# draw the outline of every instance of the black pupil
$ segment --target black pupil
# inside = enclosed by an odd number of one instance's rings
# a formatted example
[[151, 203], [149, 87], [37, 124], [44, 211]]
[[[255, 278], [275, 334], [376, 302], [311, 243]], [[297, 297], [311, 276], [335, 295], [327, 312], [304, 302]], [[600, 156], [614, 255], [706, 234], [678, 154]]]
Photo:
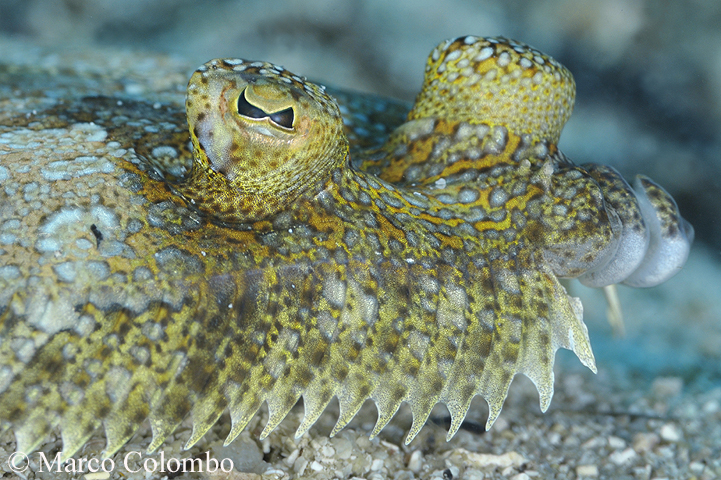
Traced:
[[268, 117], [273, 122], [280, 126], [287, 128], [292, 128], [294, 117], [293, 109], [291, 107], [275, 112], [269, 113], [253, 105], [245, 98], [245, 89], [238, 98], [238, 113], [244, 116], [256, 119], [260, 119]]

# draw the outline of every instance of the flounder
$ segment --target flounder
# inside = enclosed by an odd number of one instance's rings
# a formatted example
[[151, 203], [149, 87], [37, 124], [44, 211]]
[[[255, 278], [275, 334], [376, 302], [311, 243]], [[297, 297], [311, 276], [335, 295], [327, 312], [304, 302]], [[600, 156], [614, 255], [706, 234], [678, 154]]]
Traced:
[[[44, 196], [30, 208], [21, 188], [3, 192], [1, 214], [6, 236], [0, 254], [0, 425], [15, 432], [18, 451], [32, 452], [54, 428], [62, 434], [64, 459], [74, 455], [101, 426], [107, 435], [106, 456], [118, 451], [147, 419], [153, 431], [150, 451], [157, 449], [187, 416], [194, 428], [186, 446], [194, 445], [227, 409], [233, 422], [226, 443], [237, 437], [265, 401], [270, 415], [262, 437], [274, 430], [301, 397], [306, 413], [296, 435], [303, 435], [336, 396], [341, 414], [331, 435], [346, 426], [367, 399], [375, 401], [379, 417], [371, 435], [377, 435], [405, 401], [414, 415], [406, 443], [418, 434], [436, 403], [445, 403], [452, 417], [448, 439], [457, 432], [476, 394], [489, 402], [488, 429], [499, 414], [514, 375], [526, 374], [538, 388], [542, 411], [548, 408], [553, 392], [553, 362], [557, 348], [572, 349], [584, 365], [596, 371], [580, 301], [569, 296], [558, 278], [577, 278], [594, 288], [619, 283], [645, 288], [663, 282], [683, 267], [694, 233], [667, 192], [644, 176], [632, 187], [611, 167], [573, 164], [555, 146], [574, 105], [575, 86], [570, 72], [551, 58], [515, 40], [466, 36], [441, 43], [429, 56], [423, 88], [404, 121], [398, 104], [337, 92], [341, 107], [325, 89], [274, 64], [233, 59], [212, 60], [195, 71], [188, 84], [186, 105], [193, 159], [183, 155], [188, 136], [169, 128], [164, 140], [175, 148], [161, 151], [148, 126], [130, 119], [112, 122], [113, 100], [93, 98], [93, 112], [67, 110], [59, 117], [105, 125], [109, 133], [88, 141], [108, 141], [122, 129], [128, 150], [114, 157], [61, 159], [35, 157], [29, 145], [22, 165], [3, 162], [2, 181], [8, 186], [30, 174]], [[369, 117], [381, 118], [381, 126], [371, 131]], [[129, 102], [123, 108], [148, 109], [147, 105]]]

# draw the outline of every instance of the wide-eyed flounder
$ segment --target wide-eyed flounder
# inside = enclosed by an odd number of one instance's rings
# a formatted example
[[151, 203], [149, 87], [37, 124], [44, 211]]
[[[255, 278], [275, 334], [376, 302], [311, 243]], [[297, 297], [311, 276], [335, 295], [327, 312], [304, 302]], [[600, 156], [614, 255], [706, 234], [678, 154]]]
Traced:
[[[213, 60], [196, 70], [188, 84], [186, 108], [192, 146], [192, 167], [186, 135], [173, 126], [181, 112], [103, 97], [41, 111], [31, 120], [4, 119], [5, 129], [44, 130], [42, 142], [3, 145], [0, 203], [0, 424], [15, 431], [18, 451], [32, 452], [55, 427], [62, 433], [64, 458], [73, 455], [101, 425], [107, 436], [106, 456], [115, 453], [147, 419], [154, 435], [149, 450], [156, 449], [185, 417], [192, 417], [191, 446], [228, 410], [233, 423], [227, 442], [233, 441], [265, 401], [270, 415], [263, 436], [273, 430], [302, 396], [305, 414], [298, 436], [310, 428], [335, 396], [341, 412], [333, 434], [348, 423], [367, 399], [374, 399], [379, 415], [373, 436], [389, 422], [403, 401], [414, 414], [407, 442], [417, 435], [437, 402], [446, 403], [452, 418], [448, 439], [458, 430], [474, 396], [481, 395], [489, 404], [488, 428], [499, 414], [514, 374], [523, 373], [537, 385], [543, 411], [552, 398], [554, 354], [559, 347], [570, 349], [592, 370], [596, 370], [579, 299], [569, 297], [557, 278], [578, 278], [587, 285], [653, 286], [672, 276], [685, 262], [693, 234], [668, 193], [644, 176], [632, 188], [611, 167], [572, 164], [555, 146], [572, 110], [575, 85], [569, 72], [554, 60], [525, 45], [502, 38], [463, 37], [441, 43], [429, 56], [423, 88], [404, 122], [398, 105], [338, 92], [342, 107], [322, 88], [273, 64], [232, 59]], [[49, 152], [43, 145], [65, 128], [90, 147], [111, 145], [113, 153], [76, 155], [59, 148]]]

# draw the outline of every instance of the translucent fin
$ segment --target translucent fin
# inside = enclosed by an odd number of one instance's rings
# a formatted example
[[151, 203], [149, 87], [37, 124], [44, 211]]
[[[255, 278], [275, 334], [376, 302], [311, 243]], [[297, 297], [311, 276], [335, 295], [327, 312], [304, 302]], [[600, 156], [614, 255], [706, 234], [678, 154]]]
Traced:
[[84, 446], [96, 430], [101, 425], [101, 421], [98, 419], [92, 422], [82, 421], [79, 422], [77, 418], [72, 418], [66, 414], [60, 424], [60, 428], [63, 445], [61, 457], [61, 462], [71, 458], [80, 449]]
[[267, 402], [269, 414], [268, 421], [260, 436], [261, 441], [262, 440], [267, 437], [281, 422], [287, 415], [297, 402], [297, 401], [300, 396], [299, 394], [295, 395], [281, 396], [277, 394], [273, 394], [268, 397]]
[[152, 440], [147, 448], [147, 453], [151, 454], [157, 450], [163, 443], [168, 436], [171, 435], [180, 423], [172, 417], [151, 413], [149, 418], [152, 434]]
[[396, 414], [405, 396], [405, 391], [402, 387], [398, 386], [400, 388], [394, 389], [389, 389], [390, 393], [397, 390], [397, 393], [392, 393], [377, 397], [373, 397], [378, 411], [378, 419], [370, 435], [371, 439], [378, 435], [381, 431], [390, 421]]
[[[558, 295], [566, 295], [566, 301], [560, 304], [565, 307], [557, 314], [567, 320], [565, 322], [553, 322], [554, 330], [554, 345], [573, 351], [579, 359], [583, 365], [590, 369], [593, 373], [597, 373], [595, 359], [591, 347], [587, 327], [582, 321], [583, 309], [580, 299], [573, 297], [567, 296], [565, 289], [559, 284], [557, 285], [561, 288]], [[574, 322], [568, 313], [573, 314]]]
[[213, 387], [210, 391], [213, 393], [205, 396], [194, 405], [191, 414], [193, 429], [190, 437], [183, 448], [187, 450], [197, 443], [205, 434], [219, 419], [226, 407], [226, 402], [224, 397], [217, 391], [217, 387]]
[[462, 424], [466, 416], [471, 403], [475, 394], [475, 389], [472, 390], [456, 383], [453, 386], [454, 391], [448, 393], [448, 398], [445, 402], [451, 417], [451, 422], [446, 437], [447, 442], [453, 438]]
[[639, 267], [649, 247], [650, 234], [636, 194], [631, 187], [616, 170], [611, 167], [594, 164], [582, 165], [601, 187], [605, 201], [619, 217], [621, 224], [620, 239], [617, 248], [609, 260], [605, 264], [578, 277], [581, 283], [590, 287], [602, 287], [618, 283], [624, 280]]
[[509, 375], [502, 375], [499, 379], [489, 383], [479, 391], [479, 394], [485, 398], [489, 407], [489, 413], [485, 429], [486, 431], [490, 430], [500, 414], [504, 403], [508, 393], [508, 390], [512, 381], [513, 377]]
[[261, 406], [262, 402], [256, 395], [250, 394], [243, 396], [239, 404], [235, 405], [231, 404], [229, 407], [232, 425], [231, 429], [224, 443], [225, 446], [229, 445], [242, 431], [247, 425]]
[[413, 417], [412, 425], [408, 432], [404, 441], [404, 445], [409, 445], [415, 438], [426, 423], [431, 412], [437, 401], [438, 397], [422, 398], [416, 398], [411, 402], [409, 402]]
[[[148, 418], [148, 413], [149, 407], [144, 397], [142, 389], [138, 384], [125, 401], [115, 407], [108, 417], [103, 420], [103, 424], [107, 441], [105, 449], [102, 454], [103, 458], [108, 458], [115, 454], [135, 433], [143, 423], [136, 420]], [[126, 419], [133, 419], [136, 421], [129, 421]]]
[[304, 411], [304, 417], [295, 434], [295, 438], [297, 439], [303, 436], [316, 422], [320, 416], [325, 410], [327, 406], [333, 398], [333, 391], [331, 390], [320, 392], [314, 389], [308, 389], [311, 390], [303, 395]]
[[640, 265], [623, 283], [635, 287], [652, 287], [664, 282], [679, 272], [687, 260], [694, 237], [693, 227], [681, 216], [675, 201], [663, 188], [647, 177], [640, 175], [636, 179], [634, 186], [644, 218], [650, 230], [650, 242], [646, 253]]
[[33, 415], [24, 421], [20, 426], [15, 428], [16, 450], [23, 452], [33, 452], [40, 446], [53, 429], [60, 421], [52, 412], [45, 415]]
[[330, 434], [331, 438], [338, 433], [353, 419], [360, 409], [369, 395], [362, 392], [371, 390], [365, 386], [351, 390], [347, 390], [338, 396], [340, 411], [338, 419]]

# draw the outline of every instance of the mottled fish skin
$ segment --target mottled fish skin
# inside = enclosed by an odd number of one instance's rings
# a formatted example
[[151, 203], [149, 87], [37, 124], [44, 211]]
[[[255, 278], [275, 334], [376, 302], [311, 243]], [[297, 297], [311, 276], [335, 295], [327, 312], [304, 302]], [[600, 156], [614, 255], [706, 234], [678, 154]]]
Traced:
[[[569, 348], [594, 372], [595, 366], [579, 300], [568, 296], [557, 277], [578, 277], [602, 270], [621, 254], [624, 228], [657, 219], [657, 239], [678, 236], [687, 248], [689, 230], [669, 197], [642, 179], [646, 201], [637, 209], [620, 178], [573, 165], [555, 146], [573, 105], [574, 86], [570, 74], [552, 59], [512, 40], [464, 37], [443, 42], [431, 55], [423, 89], [407, 120], [379, 147], [379, 132], [352, 127], [353, 100], [340, 108], [324, 89], [273, 64], [232, 59], [213, 60], [196, 70], [189, 83], [186, 108], [193, 149], [192, 167], [179, 156], [139, 157], [127, 152], [108, 165], [91, 163], [98, 181], [86, 185], [88, 194], [34, 217], [36, 244], [14, 243], [2, 251], [3, 261], [19, 271], [0, 279], [0, 423], [15, 432], [18, 451], [32, 452], [56, 426], [62, 434], [64, 459], [73, 455], [101, 425], [107, 436], [106, 456], [119, 450], [147, 418], [154, 434], [149, 450], [157, 449], [185, 417], [192, 417], [193, 431], [185, 446], [194, 445], [227, 408], [233, 421], [227, 443], [235, 439], [265, 401], [270, 415], [262, 437], [273, 431], [302, 396], [306, 415], [296, 435], [311, 427], [335, 395], [341, 412], [333, 434], [347, 425], [367, 398], [375, 401], [380, 417], [371, 435], [378, 434], [405, 400], [414, 416], [407, 443], [419, 433], [436, 402], [446, 403], [452, 418], [448, 439], [456, 433], [475, 394], [484, 397], [490, 406], [488, 429], [499, 415], [513, 376], [522, 372], [536, 384], [544, 412], [553, 394], [553, 362], [557, 348]], [[93, 240], [98, 246], [81, 255], [51, 248], [61, 235]], [[403, 106], [390, 104], [383, 132], [393, 127]], [[15, 200], [8, 197], [4, 220], [21, 222]], [[163, 138], [182, 150], [186, 139], [171, 128]], [[651, 268], [638, 283], [663, 277]], [[143, 155], [146, 135], [137, 135], [137, 151]], [[359, 156], [351, 166], [350, 151]]]

